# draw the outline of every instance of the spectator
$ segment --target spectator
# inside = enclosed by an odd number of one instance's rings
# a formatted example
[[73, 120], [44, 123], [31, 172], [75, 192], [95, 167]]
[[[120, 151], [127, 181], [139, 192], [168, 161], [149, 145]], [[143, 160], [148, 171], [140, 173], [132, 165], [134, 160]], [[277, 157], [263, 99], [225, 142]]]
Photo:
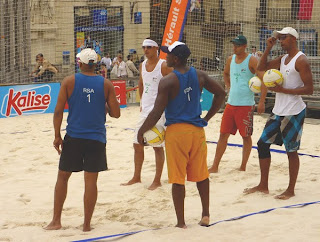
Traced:
[[132, 60], [135, 65], [135, 66], [138, 70], [140, 64], [140, 60], [138, 55], [135, 49], [132, 54]]
[[107, 72], [107, 76], [105, 76], [109, 79], [110, 79], [110, 75], [112, 63], [109, 53], [106, 53], [105, 58], [104, 56], [101, 60], [101, 64], [104, 64], [106, 67]]
[[103, 63], [101, 63], [100, 68], [99, 74], [105, 78], [106, 78], [107, 72], [106, 65]]
[[114, 65], [117, 69], [117, 77], [119, 78], [126, 77], [128, 76], [126, 64], [123, 60], [123, 59], [122, 55], [119, 54], [117, 58], [117, 60]]
[[128, 77], [132, 77], [140, 75], [139, 74], [139, 72], [135, 66], [132, 60], [133, 59], [132, 55], [128, 55], [127, 57], [127, 61], [126, 64]]
[[45, 59], [44, 58], [42, 53], [39, 53], [36, 57], [36, 61], [37, 63], [34, 69], [31, 74], [31, 76], [34, 76], [36, 82], [40, 82], [47, 81], [45, 82], [52, 81], [53, 75], [57, 73], [58, 71], [50, 62]]

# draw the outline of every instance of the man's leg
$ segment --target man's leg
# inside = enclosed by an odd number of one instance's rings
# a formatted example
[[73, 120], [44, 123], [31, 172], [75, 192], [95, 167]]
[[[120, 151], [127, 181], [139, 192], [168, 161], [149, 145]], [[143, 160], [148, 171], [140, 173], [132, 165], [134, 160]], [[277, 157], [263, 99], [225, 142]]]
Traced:
[[210, 217], [209, 210], [209, 180], [208, 178], [200, 182], [197, 182], [197, 186], [201, 200], [202, 206], [202, 217], [200, 222], [198, 223], [202, 226], [206, 226], [209, 225], [209, 215]]
[[148, 189], [150, 190], [154, 190], [159, 187], [161, 186], [161, 177], [163, 169], [164, 163], [165, 158], [164, 151], [163, 147], [154, 147], [155, 154], [156, 168], [156, 172], [154, 180]]
[[261, 192], [268, 194], [269, 193], [268, 186], [269, 171], [270, 167], [271, 160], [270, 149], [270, 145], [272, 144], [265, 143], [259, 140], [258, 145], [259, 160], [260, 170], [261, 178], [260, 176], [260, 181], [259, 185], [252, 188], [248, 188], [244, 190], [244, 193], [248, 194], [253, 193], [258, 191]]
[[243, 139], [243, 146], [242, 157], [242, 161], [241, 165], [239, 169], [240, 171], [244, 171], [246, 170], [246, 166], [252, 149], [252, 140], [251, 136], [247, 136], [249, 137], [242, 137]]
[[84, 219], [83, 230], [84, 232], [92, 230], [90, 225], [92, 216], [95, 206], [97, 198], [97, 184], [98, 172], [84, 172], [85, 187], [84, 196]]
[[253, 193], [258, 191], [261, 192], [268, 194], [269, 193], [268, 186], [269, 169], [270, 169], [271, 158], [266, 158], [264, 159], [259, 159], [260, 169], [261, 176], [259, 185], [252, 188], [248, 188], [244, 190], [244, 193], [248, 194]]
[[220, 135], [216, 149], [215, 157], [214, 160], [213, 164], [209, 169], [209, 173], [217, 173], [218, 171], [219, 164], [223, 155], [225, 151], [227, 146], [227, 142], [230, 135], [229, 133], [220, 133]]
[[176, 227], [182, 228], [186, 228], [186, 226], [184, 218], [184, 208], [185, 190], [185, 185], [177, 184], [173, 184], [172, 187], [172, 193], [173, 201], [176, 213], [177, 220], [177, 224]]
[[54, 199], [54, 207], [53, 218], [51, 222], [44, 228], [47, 230], [57, 230], [61, 228], [61, 215], [63, 207], [64, 202], [66, 198], [67, 192], [68, 181], [72, 173], [60, 170], [59, 169], [58, 174], [57, 181], [55, 186]]
[[133, 144], [134, 148], [134, 174], [132, 179], [126, 183], [122, 183], [123, 186], [130, 185], [137, 183], [141, 183], [141, 172], [144, 159], [144, 146], [139, 144]]
[[295, 196], [294, 190], [299, 170], [299, 167], [300, 165], [298, 153], [296, 151], [294, 152], [288, 152], [287, 154], [289, 162], [289, 184], [287, 190], [281, 194], [274, 198], [286, 200], [294, 196]]

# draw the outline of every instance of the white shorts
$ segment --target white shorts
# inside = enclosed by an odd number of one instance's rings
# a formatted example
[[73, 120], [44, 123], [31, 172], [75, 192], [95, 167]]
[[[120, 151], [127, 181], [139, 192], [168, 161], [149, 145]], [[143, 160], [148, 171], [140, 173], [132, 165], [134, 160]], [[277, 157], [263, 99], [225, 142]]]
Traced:
[[[134, 136], [133, 142], [134, 144], [138, 144], [137, 138], [137, 134], [140, 128], [143, 124], [146, 119], [146, 117], [140, 116], [140, 118], [136, 126]], [[158, 119], [157, 125], [159, 125], [163, 127], [165, 129], [166, 127], [164, 126], [165, 122], [165, 115], [163, 114], [159, 120]], [[165, 146], [165, 142], [161, 143], [160, 145], [154, 146], [152, 147], [163, 147]]]

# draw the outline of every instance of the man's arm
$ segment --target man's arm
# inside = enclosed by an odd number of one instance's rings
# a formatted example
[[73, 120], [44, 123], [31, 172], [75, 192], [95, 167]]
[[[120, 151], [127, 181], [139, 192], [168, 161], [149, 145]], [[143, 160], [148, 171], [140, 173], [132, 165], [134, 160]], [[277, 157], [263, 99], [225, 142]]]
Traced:
[[298, 58], [295, 65], [295, 69], [298, 71], [301, 78], [304, 84], [304, 86], [299, 88], [293, 89], [289, 89], [281, 87], [283, 86], [277, 85], [276, 87], [270, 88], [269, 89], [273, 91], [282, 93], [286, 94], [297, 95], [312, 95], [313, 93], [313, 79], [311, 70], [310, 65], [306, 56], [302, 55], [298, 57]]
[[117, 101], [115, 90], [113, 84], [107, 79], [104, 80], [104, 85], [106, 100], [106, 105], [110, 117], [119, 118], [120, 116], [120, 106], [118, 100]]
[[276, 43], [276, 41], [277, 41], [275, 37], [269, 37], [266, 42], [267, 46], [261, 58], [260, 59], [257, 69], [257, 70], [261, 71], [265, 71], [271, 69], [280, 69], [281, 60], [282, 56], [270, 61], [267, 60], [269, 54], [272, 48]]
[[140, 128], [137, 135], [138, 142], [141, 144], [144, 144], [143, 135], [146, 131], [152, 128], [157, 122], [160, 118], [166, 107], [168, 103], [170, 89], [172, 86], [172, 80], [170, 79], [174, 78], [169, 76], [164, 77], [161, 79], [159, 84], [157, 98], [156, 98], [153, 110], [151, 111], [141, 127]]
[[259, 102], [257, 108], [257, 112], [260, 114], [265, 112], [265, 97], [266, 99], [268, 89], [267, 88], [263, 82], [263, 78], [264, 72], [262, 71], [257, 70], [256, 73], [256, 75], [260, 78], [261, 82], [261, 92], [259, 96]]
[[[62, 81], [59, 93], [57, 102], [54, 113], [53, 120], [54, 130], [55, 134], [55, 138], [53, 144], [59, 155], [61, 154], [62, 146], [63, 144], [60, 131], [61, 129], [61, 125], [63, 117], [63, 114], [64, 108], [68, 98], [67, 89], [68, 83], [72, 82], [74, 78], [74, 75], [66, 77], [66, 78]], [[61, 150], [60, 148], [61, 145]]]
[[197, 73], [199, 78], [203, 84], [203, 87], [213, 94], [214, 94], [214, 98], [213, 99], [212, 104], [205, 117], [204, 118], [207, 122], [218, 112], [225, 99], [226, 93], [221, 85], [216, 81], [211, 78], [203, 71], [197, 70]]
[[140, 100], [142, 100], [143, 90], [144, 86], [143, 86], [142, 71], [142, 64], [141, 62], [139, 69], [140, 73], [139, 78], [138, 86], [140, 98]]
[[257, 108], [257, 112], [260, 114], [265, 112], [265, 100], [267, 92], [267, 89], [263, 83], [263, 76], [264, 72], [262, 71], [258, 71], [257, 69], [258, 61], [255, 57], [251, 57], [249, 61], [249, 68], [252, 73], [255, 74], [260, 78], [261, 82], [261, 92], [259, 102]]
[[230, 68], [232, 57], [231, 55], [227, 60], [225, 66], [223, 75], [226, 88], [229, 89], [230, 89]]

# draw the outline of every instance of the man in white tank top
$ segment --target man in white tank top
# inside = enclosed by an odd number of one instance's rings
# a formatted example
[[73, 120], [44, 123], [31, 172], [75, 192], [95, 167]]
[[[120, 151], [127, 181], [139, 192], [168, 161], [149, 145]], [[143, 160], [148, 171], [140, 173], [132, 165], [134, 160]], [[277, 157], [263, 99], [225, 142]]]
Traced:
[[[281, 31], [277, 31], [276, 35], [267, 39], [267, 47], [261, 58], [257, 70], [264, 71], [271, 69], [279, 69], [284, 78], [284, 82], [282, 86], [277, 85], [269, 90], [276, 92], [275, 105], [258, 142], [258, 148], [261, 177], [259, 185], [255, 187], [244, 190], [247, 194], [255, 192], [269, 193], [268, 184], [269, 169], [271, 161], [270, 148], [270, 144], [285, 145], [286, 150], [289, 162], [289, 184], [287, 189], [281, 194], [275, 197], [278, 199], [288, 199], [295, 195], [294, 191], [299, 169], [299, 157], [297, 152], [300, 146], [300, 141], [302, 133], [302, 129], [305, 116], [305, 110], [306, 106], [300, 95], [312, 95], [313, 91], [313, 82], [311, 70], [309, 63], [305, 55], [298, 49], [297, 42], [299, 35], [296, 30], [290, 27], [284, 27]], [[287, 54], [270, 61], [266, 60], [273, 46], [276, 44], [278, 39], [282, 48]]]
[[[141, 182], [141, 172], [144, 159], [144, 146], [138, 143], [137, 137], [137, 133], [144, 121], [152, 110], [157, 96], [159, 83], [161, 78], [171, 73], [173, 69], [168, 67], [165, 61], [159, 58], [158, 55], [159, 46], [156, 42], [150, 39], [144, 39], [142, 46], [146, 59], [140, 65], [139, 89], [139, 93], [141, 98], [140, 105], [140, 112], [141, 110], [139, 121], [136, 127], [134, 137], [134, 158], [135, 168], [133, 178], [126, 183], [120, 185], [130, 185]], [[154, 147], [156, 163], [156, 174], [153, 182], [148, 189], [153, 190], [161, 186], [161, 178], [164, 162], [164, 146], [163, 142], [160, 146]], [[164, 127], [165, 120], [164, 113], [157, 124]]]

